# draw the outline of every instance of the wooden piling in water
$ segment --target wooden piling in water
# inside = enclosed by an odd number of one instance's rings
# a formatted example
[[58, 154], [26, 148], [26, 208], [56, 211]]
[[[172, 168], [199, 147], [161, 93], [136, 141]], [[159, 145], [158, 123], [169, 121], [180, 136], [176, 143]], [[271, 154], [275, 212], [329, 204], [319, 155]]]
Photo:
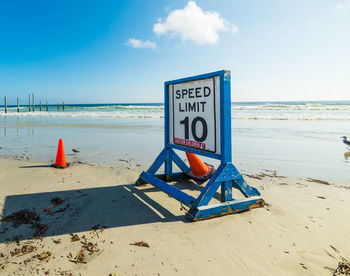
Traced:
[[34, 112], [35, 111], [34, 108], [34, 93], [32, 93], [32, 111]]
[[41, 106], [42, 108], [41, 102], [40, 100], [40, 113], [42, 111]]
[[63, 112], [64, 110], [64, 101], [62, 104]]
[[48, 102], [46, 102], [46, 111], [48, 111]]
[[29, 104], [28, 102], [29, 113], [31, 111], [30, 98], [30, 93], [29, 96]]
[[59, 112], [59, 103], [57, 103], [57, 109]]
[[17, 96], [17, 111], [19, 114], [19, 98]]
[[5, 95], [4, 99], [5, 109], [5, 113], [7, 113], [7, 98]]

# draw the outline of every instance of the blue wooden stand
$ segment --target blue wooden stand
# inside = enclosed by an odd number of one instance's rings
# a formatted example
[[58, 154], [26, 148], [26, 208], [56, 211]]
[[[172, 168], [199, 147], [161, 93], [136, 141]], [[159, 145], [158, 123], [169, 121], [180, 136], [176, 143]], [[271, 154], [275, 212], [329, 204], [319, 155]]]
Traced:
[[[243, 177], [232, 163], [231, 140], [231, 101], [230, 72], [224, 70], [193, 77], [166, 82], [164, 87], [165, 95], [165, 146], [147, 172], [142, 172], [139, 178], [136, 182], [137, 185], [147, 182], [158, 188], [189, 207], [186, 217], [189, 221], [194, 221], [240, 212], [258, 207], [262, 207], [265, 203], [257, 189], [248, 185], [245, 181]], [[205, 79], [216, 77], [220, 77], [220, 154], [213, 153], [170, 143], [169, 136], [169, 85], [189, 81]], [[221, 160], [220, 165], [204, 187], [199, 196], [195, 198], [187, 194], [166, 182], [174, 181], [188, 178], [187, 173], [191, 170], [175, 152], [174, 149], [185, 151]], [[221, 185], [221, 203], [208, 205], [208, 204]], [[247, 198], [234, 200], [232, 196], [232, 187], [237, 189]], [[173, 174], [173, 161], [183, 172]], [[163, 164], [165, 173], [158, 175], [156, 173]]]

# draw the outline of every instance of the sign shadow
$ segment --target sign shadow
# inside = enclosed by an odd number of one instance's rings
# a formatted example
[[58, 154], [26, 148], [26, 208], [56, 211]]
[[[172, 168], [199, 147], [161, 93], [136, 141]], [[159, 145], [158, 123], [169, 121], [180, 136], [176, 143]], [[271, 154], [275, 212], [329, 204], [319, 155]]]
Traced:
[[[89, 231], [95, 226], [111, 228], [160, 222], [184, 221], [184, 216], [176, 216], [170, 212], [146, 195], [144, 191], [138, 189], [132, 185], [120, 185], [118, 186], [93, 188], [50, 192], [7, 196], [5, 199], [0, 227], [0, 243], [11, 241], [23, 240], [33, 238], [38, 229], [38, 224], [43, 225], [41, 229], [45, 229], [41, 236], [52, 236]], [[35, 213], [39, 218], [38, 220], [31, 220], [26, 213]], [[15, 218], [13, 214], [21, 210], [24, 214]], [[11, 215], [12, 219], [7, 218]]]
[[[183, 179], [180, 181], [176, 181], [178, 182], [171, 183], [171, 186], [183, 191], [184, 190], [188, 190], [192, 192], [198, 194], [194, 197], [197, 197], [199, 194], [204, 188], [207, 182], [207, 181], [203, 183], [199, 184], [194, 181], [196, 180], [187, 179]], [[159, 188], [151, 186], [150, 187], [141, 189], [144, 192], [152, 192], [159, 191]], [[216, 192], [213, 196], [216, 200], [220, 201], [220, 193]]]

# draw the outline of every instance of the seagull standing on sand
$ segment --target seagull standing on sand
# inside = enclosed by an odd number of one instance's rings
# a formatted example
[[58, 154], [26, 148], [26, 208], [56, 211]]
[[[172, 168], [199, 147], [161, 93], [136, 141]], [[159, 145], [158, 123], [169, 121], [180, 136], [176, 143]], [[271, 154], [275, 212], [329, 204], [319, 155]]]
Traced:
[[340, 137], [343, 138], [343, 142], [346, 146], [347, 144], [348, 149], [350, 146], [350, 141], [346, 139], [348, 138], [345, 136]]

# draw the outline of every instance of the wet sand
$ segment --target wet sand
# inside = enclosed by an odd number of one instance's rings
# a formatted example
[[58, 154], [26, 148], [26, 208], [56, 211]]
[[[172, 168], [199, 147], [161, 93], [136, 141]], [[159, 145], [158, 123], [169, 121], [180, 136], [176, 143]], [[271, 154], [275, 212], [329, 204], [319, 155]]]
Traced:
[[[24, 153], [32, 159], [46, 162], [54, 159], [57, 146], [58, 139], [62, 137], [70, 161], [74, 156], [71, 151], [72, 147], [80, 150], [79, 159], [91, 163], [117, 166], [120, 165], [119, 158], [134, 158], [139, 165], [148, 166], [152, 163], [164, 146], [164, 127], [162, 118], [98, 118], [27, 116], [29, 117], [0, 117], [0, 155], [20, 155]], [[330, 181], [345, 182], [350, 183], [349, 164], [350, 153], [342, 142], [341, 136], [346, 135], [350, 137], [349, 121], [299, 121], [277, 120], [238, 120], [232, 119], [232, 155], [234, 163], [239, 169], [252, 173], [268, 168], [277, 170], [282, 174], [292, 178], [303, 177], [321, 178]]]
[[[187, 222], [184, 218], [187, 209], [177, 201], [150, 185], [139, 187], [132, 185], [142, 170], [131, 158], [120, 157], [120, 165], [111, 167], [77, 162], [63, 171], [48, 167], [49, 163], [30, 160], [23, 156], [0, 159], [0, 201], [2, 212], [2, 220], [0, 228], [0, 274], [9, 275], [293, 275], [330, 275], [337, 267], [342, 257], [350, 258], [349, 220], [348, 215], [350, 211], [348, 183], [324, 182], [308, 178], [298, 179], [286, 178], [273, 171], [261, 171], [244, 176], [250, 185], [257, 187], [268, 204], [264, 207], [241, 213], [193, 223]], [[192, 195], [197, 195], [202, 188], [189, 180], [176, 186]], [[239, 191], [234, 191], [234, 197], [239, 195]]]

